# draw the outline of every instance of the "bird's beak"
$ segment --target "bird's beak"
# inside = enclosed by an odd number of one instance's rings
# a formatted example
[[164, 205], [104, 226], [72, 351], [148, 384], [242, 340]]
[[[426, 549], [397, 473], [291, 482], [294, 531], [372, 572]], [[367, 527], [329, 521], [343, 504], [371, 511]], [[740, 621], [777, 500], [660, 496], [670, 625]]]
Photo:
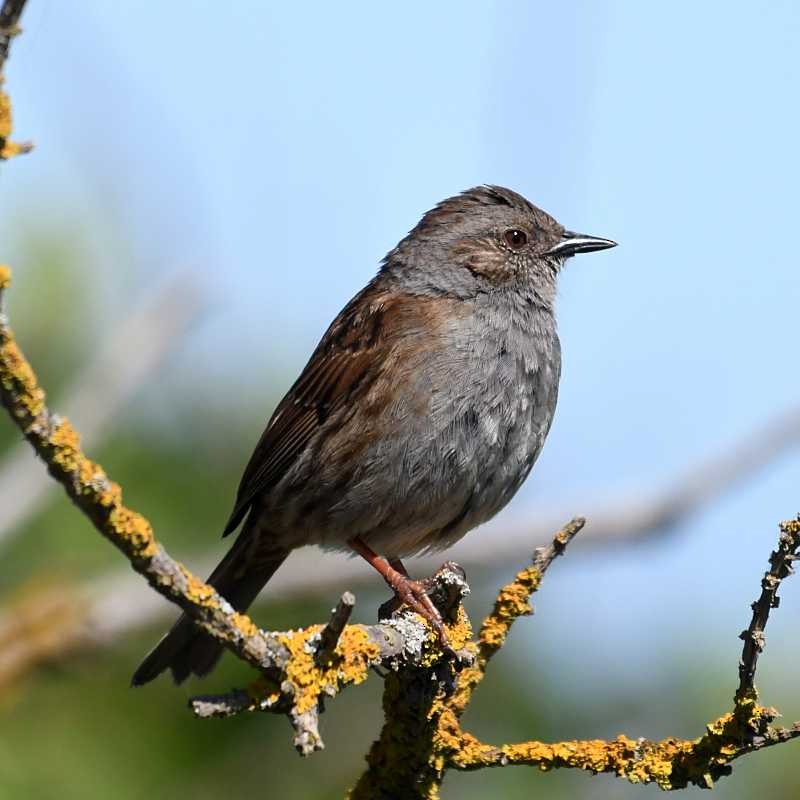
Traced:
[[546, 251], [545, 255], [557, 255], [566, 257], [581, 253], [597, 251], [614, 247], [618, 244], [613, 240], [577, 233], [566, 230], [563, 233], [561, 241]]

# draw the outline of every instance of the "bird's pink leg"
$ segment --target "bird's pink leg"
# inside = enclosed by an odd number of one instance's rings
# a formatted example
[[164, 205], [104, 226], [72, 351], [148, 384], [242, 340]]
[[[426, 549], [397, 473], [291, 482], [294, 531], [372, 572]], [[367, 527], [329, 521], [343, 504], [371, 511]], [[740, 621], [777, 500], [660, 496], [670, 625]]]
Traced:
[[399, 558], [392, 558], [387, 560], [391, 567], [406, 577], [410, 577], [408, 572], [402, 562]]
[[440, 613], [433, 604], [422, 582], [411, 579], [399, 559], [393, 559], [389, 561], [375, 553], [359, 536], [348, 541], [349, 546], [370, 564], [384, 579], [399, 600], [428, 621], [436, 633], [443, 648], [447, 651], [451, 650], [447, 636]]

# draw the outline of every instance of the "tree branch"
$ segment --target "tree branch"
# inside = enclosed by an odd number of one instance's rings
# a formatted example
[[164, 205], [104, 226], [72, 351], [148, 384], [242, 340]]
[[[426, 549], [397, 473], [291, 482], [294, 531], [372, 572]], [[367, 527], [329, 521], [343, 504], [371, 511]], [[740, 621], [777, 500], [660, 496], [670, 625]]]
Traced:
[[[205, 305], [204, 297], [186, 272], [174, 275], [115, 329], [103, 338], [103, 348], [75, 374], [64, 394], [62, 405], [66, 416], [79, 422], [85, 448], [96, 446], [107, 433], [120, 411], [157, 370], [174, 350]], [[14, 497], [14, 503], [5, 509], [0, 521], [0, 546], [5, 545], [42, 504], [54, 486], [31, 456], [25, 442], [19, 442], [0, 463], [0, 497]]]
[[14, 37], [21, 32], [18, 23], [27, 0], [5, 0], [0, 11], [0, 74], [4, 69], [6, 60], [9, 54], [11, 43]]
[[663, 789], [681, 789], [693, 784], [708, 789], [721, 777], [730, 774], [732, 762], [743, 755], [800, 737], [800, 721], [788, 727], [773, 727], [772, 723], [778, 715], [777, 710], [758, 705], [754, 681], [757, 656], [763, 647], [763, 635], [770, 609], [777, 606], [776, 593], [781, 580], [793, 572], [790, 565], [800, 548], [800, 516], [796, 519], [781, 523], [778, 549], [770, 556], [770, 569], [763, 578], [761, 598], [753, 604], [753, 620], [742, 636], [745, 642], [740, 669], [740, 684], [735, 694], [732, 711], [707, 725], [704, 736], [693, 740], [670, 738], [657, 742], [644, 739], [633, 740], [621, 735], [610, 741], [597, 740], [548, 743], [533, 741], [498, 747], [482, 743], [472, 735], [461, 730], [458, 719], [464, 705], [458, 691], [449, 702], [447, 712], [441, 716], [440, 760], [445, 769], [472, 770], [487, 767], [518, 765], [537, 766], [542, 769], [573, 768], [610, 773], [634, 783], [655, 783]]
[[49, 411], [45, 403], [45, 396], [29, 363], [25, 359], [2, 312], [4, 291], [10, 284], [10, 270], [0, 266], [0, 400], [38, 455], [44, 460], [52, 477], [63, 486], [70, 498], [99, 531], [126, 556], [135, 570], [158, 592], [181, 607], [204, 630], [279, 687], [278, 695], [268, 697], [268, 705], [286, 706], [301, 739], [303, 753], [323, 746], [315, 730], [313, 714], [323, 692], [330, 696], [345, 686], [366, 680], [370, 667], [387, 662], [396, 665], [419, 662], [428, 641], [420, 621], [410, 620], [375, 626], [349, 626], [342, 631], [333, 657], [322, 668], [315, 663], [322, 626], [313, 626], [304, 630], [275, 633], [262, 632], [247, 615], [236, 612], [224, 598], [171, 557], [155, 539], [148, 520], [123, 504], [121, 488], [107, 477], [102, 468], [83, 453], [78, 435], [67, 420]]
[[318, 664], [324, 664], [330, 661], [355, 606], [355, 597], [350, 591], [343, 593], [335, 608], [332, 610], [330, 619], [320, 633], [316, 659]]
[[551, 543], [534, 551], [532, 564], [518, 573], [513, 581], [500, 590], [491, 613], [484, 621], [479, 632], [475, 664], [460, 675], [457, 691], [450, 702], [450, 708], [459, 716], [463, 713], [474, 691], [483, 679], [490, 660], [503, 646], [513, 623], [520, 617], [533, 614], [530, 598], [537, 591], [546, 572], [556, 558], [563, 553], [570, 542], [585, 527], [586, 519], [578, 517], [570, 521], [555, 534]]
[[752, 605], [752, 617], [749, 626], [739, 636], [744, 642], [739, 668], [739, 684], [736, 694], [737, 701], [743, 702], [755, 694], [754, 682], [758, 658], [765, 645], [764, 633], [771, 609], [778, 607], [780, 599], [777, 594], [782, 580], [795, 572], [792, 563], [799, 558], [797, 551], [800, 546], [800, 517], [794, 520], [785, 521], [780, 524], [780, 535], [777, 549], [771, 553], [769, 561], [770, 566], [761, 582], [762, 591], [759, 597]]
[[32, 150], [33, 145], [29, 143], [13, 143], [9, 141], [13, 126], [11, 102], [8, 96], [1, 88], [4, 80], [3, 73], [13, 38], [20, 33], [19, 22], [26, 0], [5, 0], [0, 10], [0, 159], [7, 159], [20, 154], [26, 153]]

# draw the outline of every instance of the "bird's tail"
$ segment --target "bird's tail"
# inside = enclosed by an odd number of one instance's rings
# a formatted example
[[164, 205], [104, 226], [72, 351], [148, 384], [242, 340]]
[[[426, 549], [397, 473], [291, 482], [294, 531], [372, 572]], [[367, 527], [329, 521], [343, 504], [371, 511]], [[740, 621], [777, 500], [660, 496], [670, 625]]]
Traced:
[[[131, 686], [139, 686], [147, 683], [169, 668], [176, 683], [180, 684], [191, 674], [203, 676], [211, 671], [223, 652], [223, 646], [196, 626], [190, 618], [183, 613], [170, 630], [147, 656], [132, 677]], [[287, 557], [287, 552], [277, 552], [270, 558], [259, 558], [257, 566], [253, 564], [247, 552], [246, 541], [248, 537], [245, 529], [211, 575], [207, 582], [238, 611], [246, 611], [263, 587]]]

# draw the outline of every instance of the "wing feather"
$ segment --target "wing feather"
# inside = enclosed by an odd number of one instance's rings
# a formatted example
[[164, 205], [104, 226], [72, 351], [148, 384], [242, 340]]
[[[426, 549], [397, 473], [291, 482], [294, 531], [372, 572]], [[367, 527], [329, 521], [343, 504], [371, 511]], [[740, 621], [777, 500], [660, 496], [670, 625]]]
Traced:
[[393, 333], [385, 329], [387, 315], [396, 302], [370, 285], [349, 303], [329, 328], [298, 379], [278, 406], [256, 447], [243, 474], [234, 508], [224, 530], [224, 537], [234, 531], [244, 518], [258, 495], [276, 484], [303, 451], [331, 413], [353, 399], [356, 393], [366, 392], [382, 373], [384, 360], [381, 355]]

